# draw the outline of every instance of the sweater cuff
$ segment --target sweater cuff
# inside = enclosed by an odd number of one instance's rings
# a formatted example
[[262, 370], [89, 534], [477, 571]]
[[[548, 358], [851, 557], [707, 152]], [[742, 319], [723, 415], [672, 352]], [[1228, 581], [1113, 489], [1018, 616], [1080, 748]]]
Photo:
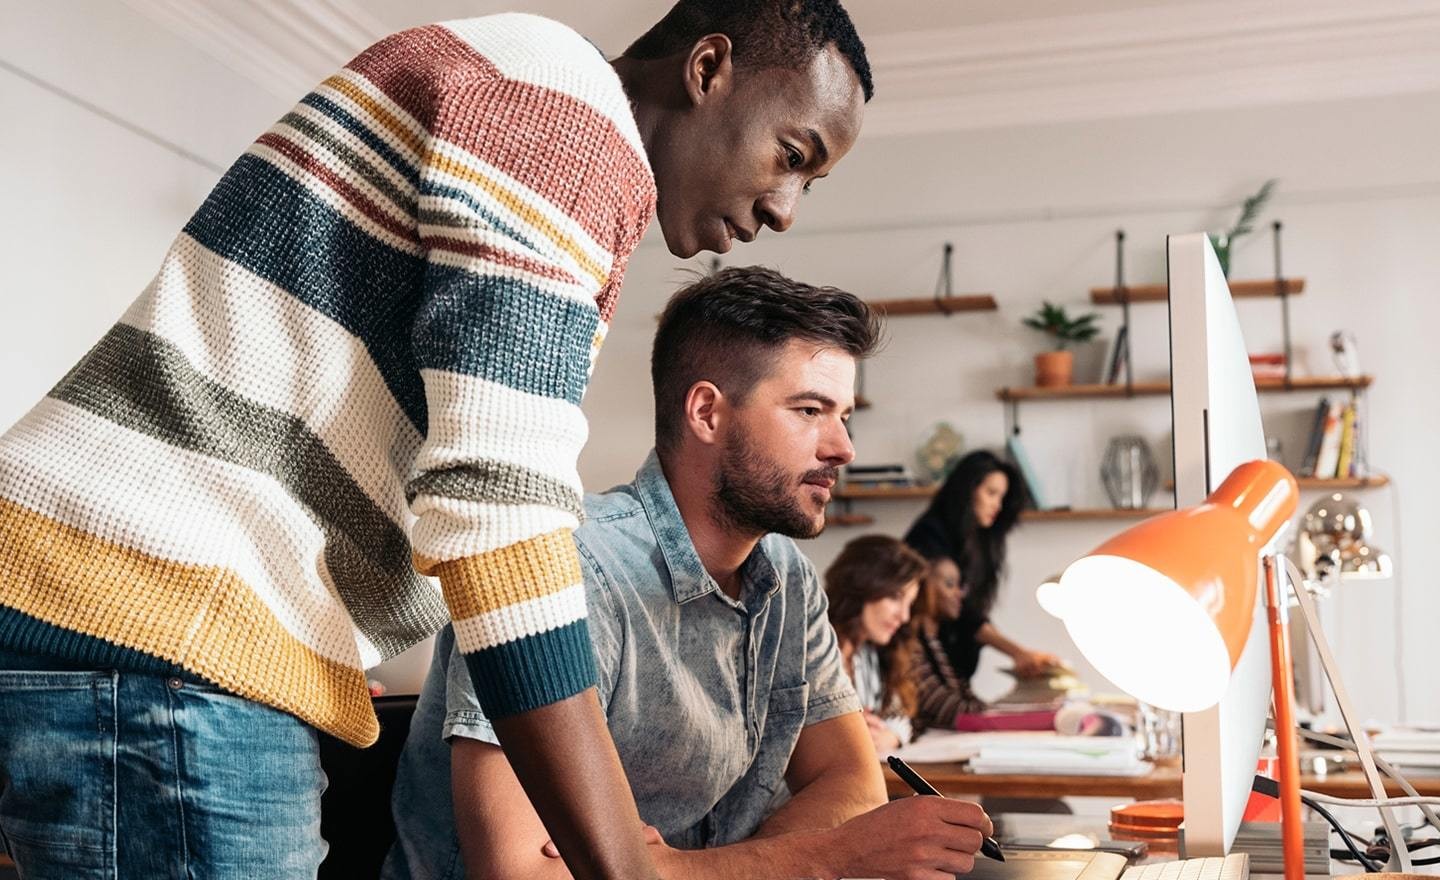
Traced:
[[491, 722], [557, 702], [580, 693], [596, 683], [596, 671], [586, 621], [582, 619], [562, 627], [463, 655], [484, 712]]

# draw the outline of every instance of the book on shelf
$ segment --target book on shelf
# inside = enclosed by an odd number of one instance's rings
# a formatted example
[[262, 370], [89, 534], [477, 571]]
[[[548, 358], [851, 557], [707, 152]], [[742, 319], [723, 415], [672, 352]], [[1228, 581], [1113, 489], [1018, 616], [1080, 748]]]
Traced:
[[1314, 471], [1312, 476], [1319, 478], [1332, 478], [1336, 476], [1340, 449], [1343, 405], [1337, 401], [1331, 401], [1325, 418], [1322, 436]]
[[1306, 477], [1314, 477], [1324, 430], [1325, 421], [1330, 409], [1330, 402], [1328, 397], [1322, 397], [1316, 407], [1310, 433], [1307, 442], [1306, 452], [1299, 475]]
[[1356, 412], [1355, 404], [1351, 402], [1346, 404], [1342, 411], [1339, 449], [1335, 477], [1348, 477], [1352, 475], [1352, 465], [1354, 460]]
[[1126, 354], [1128, 347], [1128, 327], [1122, 325], [1117, 332], [1114, 344], [1108, 364], [1105, 380], [1106, 384], [1116, 384], [1119, 380], [1126, 358]]
[[1021, 476], [1027, 491], [1027, 495], [1035, 509], [1042, 510], [1046, 508], [1043, 498], [1042, 490], [1033, 467], [1020, 439], [1018, 434], [1011, 434], [1006, 441], [1006, 447], [1010, 458], [1015, 465]]
[[872, 488], [902, 488], [916, 485], [915, 479], [905, 464], [880, 464], [878, 465], [852, 465], [845, 467], [842, 473], [844, 483], [852, 486]]

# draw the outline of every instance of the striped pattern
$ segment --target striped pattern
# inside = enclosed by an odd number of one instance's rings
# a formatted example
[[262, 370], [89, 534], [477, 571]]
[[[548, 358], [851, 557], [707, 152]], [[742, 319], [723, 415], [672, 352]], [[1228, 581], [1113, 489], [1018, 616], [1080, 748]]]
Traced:
[[598, 52], [573, 31], [534, 16], [503, 15], [414, 29], [375, 44], [307, 96], [230, 167], [175, 241], [152, 284], [84, 359], [0, 441], [0, 646], [84, 663], [193, 674], [285, 711], [354, 744], [368, 744], [377, 734], [363, 670], [407, 648], [452, 618], [487, 713], [495, 719], [568, 697], [594, 681], [580, 573], [571, 536], [583, 509], [576, 461], [588, 431], [579, 405], [614, 309], [624, 267], [654, 211], [654, 183], [620, 82]]

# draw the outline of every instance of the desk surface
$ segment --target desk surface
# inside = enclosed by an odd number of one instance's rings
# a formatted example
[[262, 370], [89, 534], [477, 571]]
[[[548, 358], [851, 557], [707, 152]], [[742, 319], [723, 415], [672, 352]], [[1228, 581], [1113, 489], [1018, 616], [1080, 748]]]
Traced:
[[[1136, 777], [1047, 775], [1043, 774], [977, 774], [969, 772], [963, 763], [911, 763], [917, 772], [946, 796], [973, 795], [1022, 798], [1051, 798], [1073, 796], [1111, 796], [1137, 799], [1180, 798], [1182, 791], [1181, 772], [1179, 766], [1157, 766], [1148, 775]], [[1324, 776], [1302, 775], [1301, 788], [1338, 797], [1367, 798], [1372, 795], [1363, 774], [1358, 770], [1331, 771]], [[1423, 796], [1440, 796], [1440, 775], [1426, 776], [1408, 772], [1407, 779]], [[898, 797], [913, 793], [887, 766], [884, 770], [890, 797]], [[1390, 783], [1386, 787], [1391, 795], [1404, 795], [1397, 785]]]

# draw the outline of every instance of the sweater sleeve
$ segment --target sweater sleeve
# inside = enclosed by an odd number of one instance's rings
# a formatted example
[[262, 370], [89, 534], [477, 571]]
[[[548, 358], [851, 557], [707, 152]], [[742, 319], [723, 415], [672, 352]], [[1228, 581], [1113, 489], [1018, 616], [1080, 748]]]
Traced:
[[579, 406], [629, 249], [625, 180], [634, 173], [621, 141], [586, 118], [588, 108], [562, 93], [544, 95], [502, 79], [449, 90], [436, 111], [420, 169], [418, 215], [426, 266], [422, 297], [413, 321], [411, 343], [425, 388], [427, 432], [408, 483], [417, 568], [440, 579], [458, 642], [486, 715], [495, 720], [567, 698], [593, 685], [595, 676], [581, 572], [572, 534], [582, 514], [577, 458], [588, 432]]
[[917, 691], [916, 723], [923, 728], [950, 729], [954, 727], [956, 716], [984, 711], [987, 707], [972, 691], [969, 680], [957, 676], [938, 641], [923, 634], [913, 642], [912, 668], [915, 672]]

